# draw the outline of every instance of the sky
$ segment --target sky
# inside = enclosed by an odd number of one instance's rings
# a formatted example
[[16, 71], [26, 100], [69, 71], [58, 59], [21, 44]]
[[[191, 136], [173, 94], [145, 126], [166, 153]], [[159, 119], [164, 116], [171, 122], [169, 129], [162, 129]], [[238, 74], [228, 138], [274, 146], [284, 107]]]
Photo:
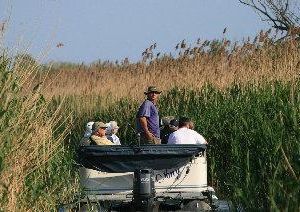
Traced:
[[[184, 39], [192, 46], [196, 43], [197, 39], [207, 40], [227, 38], [233, 41], [240, 41], [244, 38], [253, 37], [262, 29], [267, 29], [271, 26], [262, 21], [258, 15], [251, 9], [235, 0], [117, 0], [0, 0], [0, 23], [8, 20], [5, 31], [4, 44], [7, 48], [25, 51], [44, 61], [57, 61], [81, 63], [89, 63], [99, 60], [121, 60], [127, 57], [132, 62], [142, 59], [142, 52], [153, 43], [157, 43], [156, 53], [174, 53], [176, 44]], [[228, 30], [223, 34], [225, 26]]]

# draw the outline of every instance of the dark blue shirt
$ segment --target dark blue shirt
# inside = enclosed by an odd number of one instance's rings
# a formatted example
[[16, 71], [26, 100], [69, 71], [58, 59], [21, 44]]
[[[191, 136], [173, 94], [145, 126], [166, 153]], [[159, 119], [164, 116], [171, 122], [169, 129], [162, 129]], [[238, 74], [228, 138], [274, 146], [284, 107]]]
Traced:
[[[147, 119], [147, 123], [149, 131], [156, 137], [159, 138], [160, 136], [159, 120], [159, 116], [158, 111], [155, 105], [149, 100], [145, 100], [140, 107], [137, 114], [137, 118], [144, 117], [148, 118]], [[139, 121], [137, 121], [137, 128], [139, 132], [143, 132], [143, 129]]]

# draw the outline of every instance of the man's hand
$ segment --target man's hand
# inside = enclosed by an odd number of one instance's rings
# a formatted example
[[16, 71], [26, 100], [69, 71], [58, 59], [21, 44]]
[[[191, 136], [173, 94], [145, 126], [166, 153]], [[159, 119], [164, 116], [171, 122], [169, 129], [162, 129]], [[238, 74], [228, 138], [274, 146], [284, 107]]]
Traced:
[[145, 117], [140, 117], [139, 119], [141, 126], [142, 127], [146, 137], [148, 140], [153, 140], [154, 135], [149, 131], [147, 122], [147, 118]]
[[154, 137], [154, 135], [149, 131], [144, 133], [146, 134], [145, 135], [147, 139], [152, 141]]

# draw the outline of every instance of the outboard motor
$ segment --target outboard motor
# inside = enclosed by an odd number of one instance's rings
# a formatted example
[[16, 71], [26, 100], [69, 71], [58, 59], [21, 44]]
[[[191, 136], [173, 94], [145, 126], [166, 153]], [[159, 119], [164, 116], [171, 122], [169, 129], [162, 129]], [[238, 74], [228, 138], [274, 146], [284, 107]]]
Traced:
[[154, 182], [154, 173], [152, 169], [145, 169], [141, 170], [137, 170], [134, 172], [133, 191], [133, 205], [136, 210], [148, 211], [152, 211], [152, 209], [154, 205], [155, 189]]

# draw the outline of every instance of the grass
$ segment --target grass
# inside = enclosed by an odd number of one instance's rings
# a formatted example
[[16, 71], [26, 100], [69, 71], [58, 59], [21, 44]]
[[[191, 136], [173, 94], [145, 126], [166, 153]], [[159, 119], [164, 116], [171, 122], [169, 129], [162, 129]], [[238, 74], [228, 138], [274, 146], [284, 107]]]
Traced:
[[[193, 48], [188, 45], [179, 45], [176, 56], [164, 55], [151, 59], [151, 54], [142, 61], [134, 64], [126, 62], [121, 63], [101, 62], [88, 65], [65, 64], [49, 67], [41, 66], [26, 54], [14, 62], [4, 54], [0, 59], [0, 150], [0, 210], [5, 211], [53, 211], [58, 204], [70, 202], [75, 199], [75, 194], [79, 189], [75, 163], [75, 153], [86, 122], [93, 120], [111, 121], [116, 119], [121, 127], [118, 135], [123, 143], [131, 143], [134, 139], [134, 133], [126, 124], [134, 124], [136, 110], [144, 97], [143, 91], [149, 84], [155, 84], [164, 90], [159, 102], [159, 108], [161, 116], [173, 115], [178, 116], [184, 115], [193, 118], [197, 130], [209, 141], [209, 182], [222, 196], [241, 204], [248, 210], [259, 209], [264, 210], [295, 211], [299, 210], [299, 176], [300, 172], [299, 161], [300, 156], [299, 133], [299, 97], [300, 82], [299, 78], [300, 64], [299, 43], [293, 40], [277, 43], [265, 32], [261, 32], [255, 40], [239, 44], [231, 44], [226, 39], [219, 41], [199, 41]], [[153, 46], [149, 53], [156, 54]]]

